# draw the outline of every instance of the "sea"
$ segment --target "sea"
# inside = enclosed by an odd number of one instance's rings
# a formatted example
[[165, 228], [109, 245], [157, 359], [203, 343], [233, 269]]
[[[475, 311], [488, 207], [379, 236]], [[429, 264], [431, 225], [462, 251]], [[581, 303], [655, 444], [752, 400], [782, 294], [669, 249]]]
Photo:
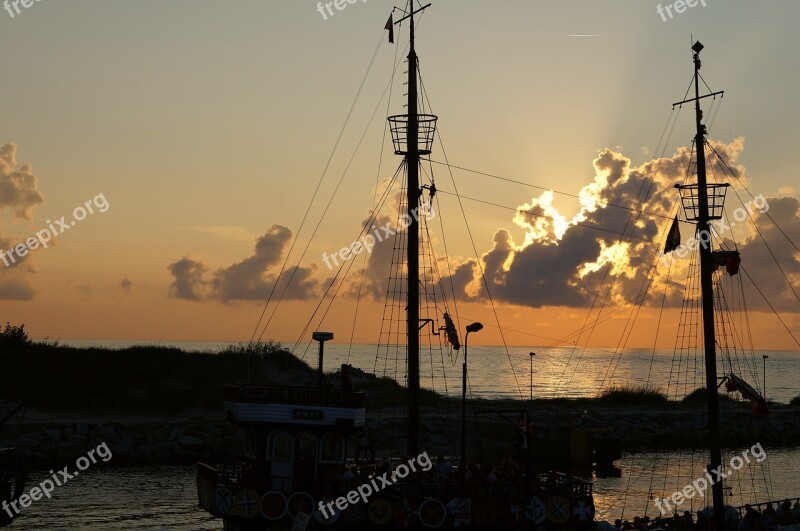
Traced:
[[[470, 395], [477, 398], [540, 398], [593, 396], [609, 385], [654, 387], [677, 397], [693, 390], [693, 385], [702, 386], [702, 359], [672, 350], [627, 349], [619, 353], [611, 349], [472, 346], [468, 351]], [[191, 466], [111, 466], [89, 469], [54, 491], [52, 498], [34, 501], [13, 524], [12, 529], [79, 530], [222, 530], [222, 523], [198, 508], [195, 484], [195, 469]], [[655, 498], [670, 496], [705, 477], [705, 458], [699, 450], [625, 454], [616, 464], [619, 470], [607, 475], [583, 471], [577, 474], [593, 481], [598, 519], [610, 520], [660, 514]], [[800, 448], [728, 448], [725, 453], [729, 505], [800, 497]], [[768, 400], [785, 404], [800, 394], [800, 354], [792, 352], [760, 351], [744, 356], [721, 357], [721, 366], [733, 370], [760, 391], [765, 388]], [[330, 343], [324, 347], [324, 369], [334, 370], [344, 363], [403, 381], [402, 357], [370, 345], [343, 346]], [[423, 386], [451, 395], [460, 393], [462, 358], [423, 355]], [[222, 342], [150, 342], [146, 343], [212, 354], [229, 344]], [[74, 340], [60, 342], [68, 345], [122, 348], [143, 342]], [[698, 488], [693, 498], [677, 508], [695, 512], [706, 505], [708, 492]], [[313, 366], [317, 361], [316, 345], [302, 345], [296, 352]], [[50, 476], [49, 471], [32, 471], [31, 486]]]

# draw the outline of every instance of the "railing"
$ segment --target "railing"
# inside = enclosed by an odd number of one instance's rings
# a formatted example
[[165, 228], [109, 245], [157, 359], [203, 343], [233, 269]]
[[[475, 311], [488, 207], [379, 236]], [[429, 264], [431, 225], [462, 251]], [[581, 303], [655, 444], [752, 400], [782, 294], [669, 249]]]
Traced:
[[[760, 511], [762, 507], [766, 508], [767, 505], [771, 504], [775, 507], [779, 506], [788, 500], [790, 503], [795, 502], [800, 502], [800, 497], [793, 498], [784, 498], [777, 500], [765, 502], [747, 504], [751, 507]], [[735, 507], [741, 515], [748, 505], [743, 505], [745, 506]]]
[[[730, 185], [727, 183], [718, 184], [710, 182], [707, 186], [707, 200], [709, 220], [717, 220], [722, 218], [727, 189]], [[699, 207], [699, 199], [700, 189], [698, 184], [691, 184], [689, 185], [674, 185], [680, 190], [681, 198], [687, 221], [698, 221], [700, 216]]]
[[252, 385], [227, 385], [224, 391], [224, 397], [226, 401], [257, 403], [301, 404], [306, 405], [341, 407], [348, 408], [364, 408], [365, 394], [361, 392], [346, 392], [342, 391], [284, 387], [275, 387]]
[[[417, 139], [418, 151], [420, 155], [427, 155], [431, 153], [436, 131], [437, 116], [426, 114], [420, 114], [417, 116], [418, 122], [418, 130]], [[408, 115], [395, 115], [388, 118], [390, 125], [390, 130], [395, 154], [399, 155], [403, 155], [407, 154], [407, 145], [409, 137]]]

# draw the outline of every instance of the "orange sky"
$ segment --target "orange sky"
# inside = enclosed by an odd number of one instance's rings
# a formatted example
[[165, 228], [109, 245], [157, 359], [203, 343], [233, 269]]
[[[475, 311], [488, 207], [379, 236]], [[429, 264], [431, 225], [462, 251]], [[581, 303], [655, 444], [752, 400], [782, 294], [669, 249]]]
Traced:
[[[25, 325], [36, 338], [247, 341], [256, 326], [264, 296], [293, 240], [373, 52], [376, 58], [288, 264], [295, 264], [343, 173], [343, 181], [299, 268], [297, 300], [284, 305], [265, 336], [294, 343], [330, 275], [321, 257], [353, 242], [369, 212], [377, 185], [391, 176], [400, 159], [390, 153], [383, 130], [392, 65], [406, 43], [401, 29], [395, 46], [379, 38], [390, 8], [381, 2], [356, 3], [324, 20], [313, 2], [264, 2], [244, 0], [231, 5], [208, 0], [124, 3], [80, 0], [37, 4], [12, 18], [0, 11], [0, 37], [6, 66], [0, 159], [0, 249], [7, 251], [102, 194], [108, 210], [95, 212], [8, 268], [0, 261], [0, 319]], [[784, 147], [798, 137], [797, 71], [788, 67], [800, 40], [793, 28], [800, 6], [789, 0], [754, 6], [746, 2], [708, 2], [664, 22], [649, 2], [547, 2], [510, 0], [492, 8], [488, 24], [485, 4], [473, 0], [437, 0], [420, 23], [418, 44], [423, 78], [450, 163], [585, 198], [578, 199], [454, 169], [458, 192], [511, 210], [464, 199], [469, 234], [446, 167], [432, 167], [440, 193], [436, 214], [446, 225], [443, 239], [437, 218], [431, 225], [436, 255], [442, 257], [445, 240], [461, 297], [458, 312], [464, 320], [496, 321], [477, 282], [472, 235], [510, 344], [547, 345], [581, 327], [608, 265], [616, 263], [619, 280], [605, 311], [613, 311], [637, 293], [657, 244], [621, 249], [611, 246], [630, 212], [604, 205], [602, 200], [642, 208], [635, 184], [648, 179], [657, 182], [636, 233], [660, 241], [678, 196], [669, 187], [680, 179], [693, 126], [690, 109], [683, 110], [668, 144], [655, 153], [672, 102], [682, 99], [691, 75], [690, 35], [705, 42], [703, 76], [713, 90], [727, 90], [709, 138], [740, 173], [749, 190], [773, 201], [770, 213], [794, 242], [800, 241], [794, 160]], [[733, 231], [744, 261], [795, 336], [800, 328], [800, 307], [749, 221]], [[756, 347], [797, 350], [797, 344], [750, 287]], [[793, 286], [800, 286], [800, 258], [766, 216], [755, 214], [755, 220]], [[629, 346], [651, 346], [664, 290], [658, 287], [638, 318]], [[361, 304], [355, 342], [375, 342], [380, 324], [382, 296]], [[339, 300], [321, 326], [349, 337], [355, 304], [352, 298]], [[625, 311], [592, 333], [592, 345], [615, 346], [629, 314]], [[377, 246], [367, 265], [375, 294], [380, 292], [391, 250]], [[403, 113], [401, 76], [394, 78], [389, 113]], [[664, 322], [673, 322], [680, 290], [670, 290]], [[502, 338], [489, 326], [474, 342], [497, 345]], [[660, 346], [672, 347], [674, 327], [662, 331]], [[394, 224], [391, 200], [379, 218]], [[518, 207], [544, 215], [514, 217]], [[731, 213], [742, 204], [733, 195], [727, 204]], [[608, 229], [611, 234], [584, 228], [585, 223]], [[438, 144], [432, 159], [445, 161]], [[580, 265], [587, 275], [575, 284]], [[692, 229], [682, 224], [685, 242]]]

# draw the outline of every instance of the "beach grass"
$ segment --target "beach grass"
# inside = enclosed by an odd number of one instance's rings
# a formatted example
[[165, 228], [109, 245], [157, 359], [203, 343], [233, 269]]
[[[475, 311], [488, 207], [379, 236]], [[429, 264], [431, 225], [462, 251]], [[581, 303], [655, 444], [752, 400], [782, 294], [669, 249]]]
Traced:
[[668, 402], [668, 396], [659, 389], [650, 387], [640, 386], [612, 386], [603, 390], [596, 399], [601, 403], [611, 405], [666, 405]]

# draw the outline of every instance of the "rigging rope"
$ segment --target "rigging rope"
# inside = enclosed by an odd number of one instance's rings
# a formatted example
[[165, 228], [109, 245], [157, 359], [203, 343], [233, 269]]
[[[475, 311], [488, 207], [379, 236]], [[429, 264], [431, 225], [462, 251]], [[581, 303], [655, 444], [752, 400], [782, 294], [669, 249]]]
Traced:
[[[368, 264], [368, 254], [364, 253], [363, 260], [363, 264], [356, 301], [356, 306], [354, 314], [347, 355], [345, 363], [349, 364], [355, 331], [358, 320], [358, 316], [363, 286]], [[377, 193], [380, 181], [383, 159], [386, 143], [386, 137], [389, 124], [388, 120], [384, 122], [384, 128], [379, 156], [373, 195], [373, 203], [372, 208], [375, 208], [377, 200]], [[394, 65], [390, 78], [389, 85], [389, 94], [387, 100], [387, 106], [386, 115], [389, 115], [392, 99], [395, 74], [399, 65], [397, 58], [400, 47], [395, 45], [395, 53], [392, 64]]]
[[[381, 30], [380, 38], [373, 54], [342, 126], [320, 177], [302, 219], [298, 229], [288, 251], [256, 325], [250, 337], [249, 344], [253, 344], [253, 339], [258, 331], [267, 309], [272, 300], [279, 281], [284, 272], [289, 259], [302, 231], [315, 200], [345, 131], [371, 71], [378, 53], [385, 37], [385, 30]], [[277, 309], [291, 281], [291, 277], [275, 306], [275, 307], [258, 339], [260, 341]], [[301, 255], [298, 265], [302, 259]]]
[[[580, 194], [570, 193], [517, 180], [500, 176], [485, 172], [454, 165], [451, 165], [452, 168], [474, 174], [487, 177], [494, 179], [524, 186], [550, 192], [567, 197], [582, 199]], [[603, 202], [601, 205], [620, 209], [652, 217], [673, 220], [665, 215], [647, 211], [609, 202]], [[431, 164], [446, 165], [445, 163], [426, 158]]]
[[[337, 285], [336, 289], [332, 298], [322, 318], [323, 320], [333, 302], [347, 275], [354, 261], [352, 260], [342, 262], [336, 274], [330, 281], [322, 297], [312, 313], [294, 345], [290, 351], [294, 352], [302, 341], [302, 340], [319, 310], [322, 306], [333, 286]], [[401, 162], [396, 171], [392, 179], [384, 191], [378, 204], [380, 207], [373, 210], [367, 220], [360, 232], [355, 241], [359, 240], [366, 231], [370, 231], [372, 226], [379, 215], [380, 209], [388, 197], [395, 181], [401, 170], [404, 166], [405, 162]], [[336, 281], [344, 268], [347, 263], [347, 270], [341, 282], [337, 284]], [[302, 360], [305, 356], [305, 352], [301, 358]]]

